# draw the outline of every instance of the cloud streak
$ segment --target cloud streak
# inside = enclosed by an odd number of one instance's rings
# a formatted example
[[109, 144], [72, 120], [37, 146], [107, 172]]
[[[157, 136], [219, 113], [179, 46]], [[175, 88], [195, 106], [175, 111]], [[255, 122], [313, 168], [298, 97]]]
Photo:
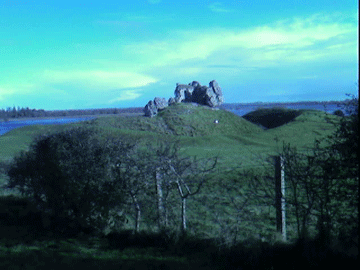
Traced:
[[54, 84], [71, 83], [83, 87], [97, 91], [102, 91], [111, 89], [115, 89], [134, 88], [146, 86], [152, 83], [158, 82], [156, 78], [146, 75], [134, 72], [118, 71], [112, 71], [94, 70], [86, 71], [82, 70], [68, 71], [62, 71], [46, 70], [43, 75], [45, 81], [49, 84]]
[[132, 100], [134, 100], [140, 97], [143, 94], [140, 94], [138, 90], [125, 90], [120, 93], [120, 96], [109, 101], [109, 103], [113, 103], [125, 101]]
[[211, 11], [218, 13], [228, 13], [234, 11], [231, 9], [225, 8], [221, 2], [216, 2], [209, 4], [208, 7]]
[[5, 100], [5, 97], [13, 94], [14, 92], [14, 90], [3, 87], [0, 87], [0, 101], [3, 100]]
[[[354, 37], [357, 32], [357, 25], [331, 20], [331, 16], [323, 17], [315, 15], [305, 19], [296, 18], [289, 20], [277, 22], [271, 25], [266, 25], [244, 30], [240, 29], [226, 29], [222, 28], [202, 30], [177, 31], [173, 32], [173, 38], [129, 45], [126, 50], [143, 58], [145, 62], [151, 62], [153, 67], [180, 66], [188, 61], [213, 61], [214, 55], [223, 55], [216, 59], [218, 64], [229, 65], [234, 64], [232, 59], [240, 59], [244, 64], [270, 67], [284, 63], [295, 63], [317, 61], [321, 59], [335, 59], [340, 55], [348, 54], [356, 57], [357, 45]], [[192, 67], [187, 73], [199, 74], [199, 68]], [[186, 70], [186, 66], [182, 66], [183, 70]], [[344, 50], [337, 49], [344, 48]]]
[[[76, 49], [69, 45], [49, 55], [45, 49], [39, 50], [43, 56], [51, 55], [55, 57], [22, 59], [13, 64], [13, 70], [4, 68], [3, 79], [0, 85], [0, 104], [14, 104], [23, 96], [22, 102], [26, 104], [30, 99], [47, 101], [50, 97], [74, 106], [98, 106], [95, 104], [114, 104], [123, 102], [129, 104], [142, 103], [155, 92], [160, 96], [168, 96], [169, 91], [173, 91], [173, 83], [195, 79], [207, 81], [217, 79], [233, 85], [245, 84], [251, 81], [268, 85], [275, 76], [277, 84], [294, 89], [285, 85], [292, 79], [306, 78], [313, 75], [312, 81], [330, 79], [329, 73], [341, 71], [347, 74], [347, 79], [352, 81], [355, 60], [358, 56], [358, 27], [357, 18], [338, 14], [318, 14], [301, 18], [297, 17], [286, 19], [269, 24], [260, 24], [246, 28], [231, 26], [226, 22], [220, 27], [212, 27], [205, 23], [194, 24], [184, 19], [180, 25], [173, 13], [146, 13], [134, 11], [95, 17], [90, 20], [102, 34], [99, 39], [79, 40], [82, 46]], [[230, 18], [237, 13], [225, 14], [231, 10], [220, 2], [205, 4], [200, 8], [211, 10], [209, 22], [220, 15], [225, 15]], [[38, 61], [36, 67], [31, 66], [32, 61]], [[169, 27], [163, 27], [165, 21], [169, 23]], [[142, 31], [147, 31], [145, 35], [138, 34]], [[151, 1], [155, 4], [161, 1]], [[16, 67], [22, 67], [21, 72]]]

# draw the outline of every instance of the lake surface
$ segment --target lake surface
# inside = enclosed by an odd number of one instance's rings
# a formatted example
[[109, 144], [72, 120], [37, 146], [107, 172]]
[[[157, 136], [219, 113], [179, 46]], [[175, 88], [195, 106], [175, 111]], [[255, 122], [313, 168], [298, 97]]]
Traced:
[[[64, 124], [76, 122], [84, 121], [96, 118], [97, 117], [64, 117], [62, 118], [36, 119], [26, 120], [17, 120], [5, 122], [0, 122], [0, 136], [13, 129], [29, 125], [43, 125]], [[229, 110], [232, 112], [240, 116], [244, 115], [259, 108], [268, 108], [279, 107], [291, 109], [312, 109], [317, 110], [324, 111], [330, 114], [337, 110], [341, 109], [335, 104], [330, 104], [325, 106], [316, 104], [305, 105], [301, 104], [281, 105], [274, 105], [268, 104], [264, 105], [260, 104], [258, 105], [254, 104], [248, 105], [240, 105], [237, 110]]]
[[50, 125], [57, 124], [55, 125], [84, 121], [93, 119], [96, 117], [65, 117], [63, 118], [57, 118], [41, 119], [21, 120], [11, 120], [7, 122], [0, 122], [0, 135], [4, 134], [9, 131], [13, 129], [25, 126], [32, 125]]

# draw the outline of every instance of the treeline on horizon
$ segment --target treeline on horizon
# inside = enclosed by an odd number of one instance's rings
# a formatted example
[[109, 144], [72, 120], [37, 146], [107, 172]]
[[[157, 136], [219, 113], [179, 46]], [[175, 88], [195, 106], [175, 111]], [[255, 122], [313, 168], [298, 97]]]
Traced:
[[[41, 117], [63, 117], [74, 116], [95, 115], [110, 114], [133, 113], [143, 113], [143, 107], [119, 108], [106, 108], [90, 109], [68, 110], [53, 110], [53, 111], [41, 109], [32, 109], [28, 107], [14, 107], [8, 107], [5, 109], [0, 109], [0, 120], [5, 121], [10, 119], [25, 118], [32, 117], [30, 118]], [[325, 105], [336, 104], [340, 107], [348, 103], [349, 99], [341, 101], [311, 101], [289, 102], [265, 102], [243, 103], [225, 103], [220, 106], [220, 108], [229, 110], [232, 109], [232, 110], [237, 109], [243, 106], [260, 105], [265, 105], [278, 106], [291, 104], [314, 105]]]
[[93, 115], [110, 114], [133, 113], [139, 113], [143, 112], [143, 107], [125, 108], [106, 108], [100, 109], [66, 110], [61, 110], [49, 111], [42, 109], [32, 109], [28, 107], [24, 108], [14, 106], [13, 108], [9, 107], [5, 109], [0, 109], [0, 118], [4, 121], [10, 119], [34, 117], [59, 117], [76, 116]]
[[220, 106], [225, 109], [235, 109], [240, 108], [243, 106], [255, 106], [253, 105], [260, 106], [274, 106], [295, 105], [320, 105], [324, 106], [331, 105], [338, 105], [339, 107], [344, 106], [349, 103], [351, 99], [344, 99], [346, 100], [338, 101], [307, 101], [287, 102], [259, 102], [239, 103], [224, 103], [224, 104]]

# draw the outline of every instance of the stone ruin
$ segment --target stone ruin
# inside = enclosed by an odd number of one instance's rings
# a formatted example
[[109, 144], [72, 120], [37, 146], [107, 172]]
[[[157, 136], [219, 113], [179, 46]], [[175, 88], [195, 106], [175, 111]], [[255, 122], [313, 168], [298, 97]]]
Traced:
[[224, 101], [224, 99], [221, 88], [215, 80], [214, 80], [209, 83], [209, 87], [205, 86], [201, 86], [199, 82], [195, 81], [187, 85], [177, 83], [174, 93], [176, 97], [171, 97], [167, 102], [165, 98], [156, 97], [154, 100], [150, 100], [144, 109], [145, 116], [153, 117], [160, 111], [171, 105], [175, 103], [187, 102], [192, 103], [196, 103], [201, 105], [205, 105], [211, 107], [217, 107], [221, 105]]

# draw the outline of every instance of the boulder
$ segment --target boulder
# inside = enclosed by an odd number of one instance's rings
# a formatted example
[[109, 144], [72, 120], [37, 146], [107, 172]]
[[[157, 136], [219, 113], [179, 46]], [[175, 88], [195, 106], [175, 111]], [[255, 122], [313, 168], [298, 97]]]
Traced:
[[169, 106], [176, 103], [175, 98], [174, 97], [170, 97], [168, 101], [168, 104]]
[[217, 106], [221, 105], [224, 101], [224, 99], [221, 88], [215, 80], [214, 80], [209, 83], [210, 89], [211, 87], [215, 95], [213, 95], [215, 102], [219, 105], [214, 105]]
[[194, 81], [187, 85], [178, 83], [175, 90], [175, 102], [179, 103], [182, 102], [195, 102], [202, 105], [206, 105], [212, 107], [217, 107], [221, 105], [224, 101], [221, 88], [215, 80], [214, 80], [209, 83], [209, 87], [205, 86], [201, 86], [200, 82]]
[[158, 112], [175, 103], [185, 102], [206, 105], [216, 109], [219, 106], [224, 102], [224, 98], [220, 87], [218, 83], [214, 80], [209, 83], [209, 87], [207, 86], [202, 86], [198, 81], [194, 81], [188, 84], [183, 84], [177, 83], [174, 93], [176, 97], [171, 97], [167, 102], [165, 98], [155, 97], [155, 100], [150, 100], [144, 109], [145, 116], [149, 116], [151, 117], [155, 116]]
[[145, 116], [147, 116], [152, 117], [156, 115], [158, 111], [156, 106], [154, 102], [155, 101], [150, 100], [147, 104], [144, 109]]
[[151, 117], [155, 116], [158, 112], [164, 109], [168, 106], [168, 103], [165, 98], [155, 97], [155, 99], [153, 101], [151, 100], [148, 102], [144, 109], [145, 116], [149, 116]]
[[177, 103], [184, 102], [191, 102], [192, 98], [192, 94], [195, 88], [192, 85], [178, 84], [177, 85], [174, 92], [175, 96], [175, 102]]
[[190, 84], [195, 88], [199, 86], [201, 86], [199, 82], [198, 81], [194, 81]]
[[165, 109], [168, 105], [168, 103], [165, 98], [155, 97], [154, 102], [155, 105], [159, 111]]

